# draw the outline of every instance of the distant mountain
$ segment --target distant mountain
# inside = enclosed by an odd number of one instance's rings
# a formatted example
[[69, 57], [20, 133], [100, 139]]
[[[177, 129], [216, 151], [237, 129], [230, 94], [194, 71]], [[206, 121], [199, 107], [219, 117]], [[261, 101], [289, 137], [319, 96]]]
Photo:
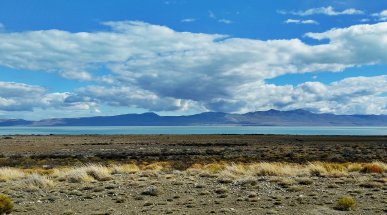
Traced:
[[20, 119], [0, 119], [0, 126], [20, 126], [29, 125], [34, 122], [31, 121], [28, 121]]
[[298, 109], [299, 110], [285, 111], [272, 110], [251, 112], [243, 114], [233, 114], [218, 112], [207, 112], [193, 115], [183, 116], [160, 116], [154, 113], [130, 114], [111, 116], [86, 117], [80, 118], [62, 118], [46, 119], [38, 121], [30, 121], [19, 119], [0, 119], [0, 126], [182, 126], [205, 125], [233, 125], [256, 126], [387, 126], [387, 115], [346, 115], [320, 114], [312, 113], [306, 110]]

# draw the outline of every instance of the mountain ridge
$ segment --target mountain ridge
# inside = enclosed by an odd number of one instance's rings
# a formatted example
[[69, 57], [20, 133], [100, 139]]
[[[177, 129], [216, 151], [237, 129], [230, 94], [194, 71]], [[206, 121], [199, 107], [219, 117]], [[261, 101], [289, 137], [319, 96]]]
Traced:
[[314, 113], [301, 109], [286, 111], [281, 111], [272, 109], [267, 111], [258, 111], [241, 114], [236, 114], [220, 112], [205, 112], [191, 115], [171, 116], [161, 116], [152, 112], [148, 112], [140, 114], [126, 114], [110, 116], [81, 117], [77, 118], [55, 118], [31, 121], [20, 119], [0, 119], [0, 126], [178, 126], [223, 125], [265, 126], [387, 126], [387, 115], [338, 115], [327, 113]]

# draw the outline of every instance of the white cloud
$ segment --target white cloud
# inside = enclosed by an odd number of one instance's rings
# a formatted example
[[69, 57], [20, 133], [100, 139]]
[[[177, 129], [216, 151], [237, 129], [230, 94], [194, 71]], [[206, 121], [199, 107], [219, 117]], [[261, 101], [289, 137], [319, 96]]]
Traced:
[[169, 111], [178, 109], [183, 110], [188, 107], [187, 101], [179, 99], [165, 97], [161, 98], [154, 93], [140, 89], [136, 89], [129, 87], [122, 86], [118, 87], [112, 87], [108, 88], [99, 86], [92, 86], [83, 88], [77, 90], [77, 95], [71, 100], [73, 101], [84, 102], [84, 100], [89, 101], [97, 101], [102, 104], [105, 103], [111, 106], [126, 106], [143, 108], [155, 111]]
[[65, 100], [72, 94], [70, 93], [47, 93], [43, 87], [24, 84], [23, 83], [7, 82], [0, 82], [0, 110], [7, 111], [31, 111], [36, 108], [40, 108], [44, 109], [46, 108], [69, 109], [73, 109], [77, 110], [82, 109], [92, 109], [96, 104], [92, 102], [82, 101], [70, 102]]
[[227, 24], [231, 24], [234, 22], [231, 20], [222, 18], [218, 18], [215, 14], [214, 12], [210, 11], [208, 11], [208, 17], [211, 19], [217, 20], [219, 23]]
[[337, 11], [331, 6], [327, 6], [329, 7], [312, 8], [307, 10], [301, 11], [303, 10], [297, 11], [278, 11], [278, 13], [283, 14], [290, 14], [300, 16], [305, 16], [318, 15], [318, 14], [330, 16], [347, 15], [360, 15], [365, 13], [361, 10], [359, 10], [352, 8], [346, 9], [342, 11]]
[[309, 20], [311, 19], [307, 20], [292, 19], [288, 19], [283, 23], [290, 24], [315, 24], [315, 25], [319, 24], [318, 22], [314, 20]]
[[282, 110], [305, 109], [311, 110], [315, 112], [327, 112], [339, 114], [387, 114], [387, 97], [381, 95], [387, 92], [387, 76], [377, 76], [375, 77], [356, 77], [344, 79], [327, 85], [319, 82], [308, 82], [295, 86], [290, 85], [278, 86], [271, 84], [266, 84], [262, 83], [256, 86], [251, 86], [248, 94], [244, 94], [245, 98], [241, 99], [249, 102], [243, 107], [242, 112], [254, 110], [265, 110], [273, 108]]
[[84, 81], [91, 81], [93, 79], [90, 73], [89, 73], [85, 71], [67, 70], [63, 71], [61, 71], [60, 74], [63, 77], [67, 79], [70, 79]]
[[369, 22], [371, 20], [367, 18], [363, 18], [363, 19], [358, 20], [361, 22]]
[[218, 22], [226, 24], [232, 24], [233, 22], [233, 21], [226, 19], [219, 19]]
[[193, 18], [184, 18], [186, 19], [182, 19], [181, 22], [187, 22], [187, 23], [191, 22], [195, 22], [197, 20]]
[[382, 12], [372, 14], [372, 16], [377, 17], [379, 21], [387, 21], [387, 10], [385, 10], [381, 11]]
[[69, 93], [48, 93], [43, 87], [24, 84], [23, 83], [7, 82], [0, 82], [0, 111], [32, 111], [36, 109], [41, 109], [54, 108], [64, 110], [92, 110], [98, 105], [92, 101], [70, 101], [66, 100], [73, 94]]
[[[380, 23], [372, 25], [357, 25], [346, 28], [332, 30], [320, 33], [309, 33], [305, 36], [315, 39], [329, 41], [318, 45], [309, 45], [298, 39], [284, 40], [259, 40], [227, 37], [223, 35], [177, 32], [167, 27], [138, 22], [107, 22], [103, 24], [111, 27], [110, 31], [73, 33], [59, 30], [49, 30], [11, 33], [0, 33], [0, 65], [18, 69], [55, 72], [69, 79], [95, 81], [96, 86], [88, 86], [69, 93], [50, 94], [45, 92], [38, 93], [38, 103], [24, 104], [19, 107], [47, 107], [51, 106], [93, 109], [100, 105], [121, 106], [143, 108], [155, 111], [190, 110], [188, 109], [237, 112], [276, 107], [280, 109], [299, 107], [303, 104], [320, 111], [340, 112], [356, 110], [370, 112], [366, 107], [360, 108], [361, 101], [375, 101], [375, 113], [386, 111], [376, 107], [386, 99], [373, 91], [358, 97], [352, 102], [360, 107], [347, 107], [345, 101], [333, 100], [331, 95], [324, 97], [312, 92], [318, 90], [323, 92], [327, 88], [340, 92], [345, 91], [333, 85], [326, 86], [312, 82], [298, 87], [267, 85], [265, 80], [288, 74], [325, 71], [342, 71], [348, 67], [387, 63], [387, 23]], [[9, 104], [10, 100], [21, 103], [22, 97], [13, 99], [9, 96], [0, 96], [4, 100], [0, 110], [21, 109], [16, 105]], [[110, 74], [100, 76], [94, 72], [101, 67], [109, 70]], [[55, 102], [49, 95], [61, 98]], [[19, 91], [20, 95], [29, 93]], [[365, 87], [370, 84], [362, 82]]]

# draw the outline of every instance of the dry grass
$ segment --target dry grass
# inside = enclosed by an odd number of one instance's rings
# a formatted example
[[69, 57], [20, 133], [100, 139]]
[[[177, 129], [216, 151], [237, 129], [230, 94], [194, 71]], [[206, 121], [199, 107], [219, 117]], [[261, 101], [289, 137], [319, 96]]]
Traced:
[[104, 166], [100, 165], [88, 165], [80, 169], [85, 171], [85, 172], [96, 180], [101, 181], [107, 181], [112, 179], [111, 174], [111, 170], [108, 168]]
[[123, 165], [116, 165], [112, 166], [111, 170], [112, 174], [132, 174], [140, 171], [140, 168], [135, 164], [125, 164]]
[[52, 175], [56, 178], [58, 178], [59, 181], [67, 181], [71, 183], [89, 182], [93, 181], [93, 178], [87, 174], [87, 172], [83, 170], [85, 169], [71, 168], [73, 169], [64, 169], [61, 171], [54, 171], [56, 172]]
[[139, 168], [142, 170], [159, 171], [166, 169], [170, 169], [171, 167], [170, 163], [166, 162], [154, 162], [156, 163], [147, 164], [143, 164], [139, 165]]
[[338, 177], [349, 176], [347, 175], [354, 172], [369, 173], [381, 173], [386, 172], [387, 168], [386, 164], [381, 162], [365, 163], [337, 163], [315, 162], [304, 164], [283, 163], [277, 162], [262, 162], [258, 163], [242, 164], [233, 163], [229, 164], [225, 163], [214, 163], [205, 165], [199, 164], [195, 164], [187, 170], [192, 173], [203, 173], [214, 174], [231, 177], [252, 176], [317, 176]]
[[43, 188], [45, 188], [53, 187], [54, 183], [52, 180], [45, 176], [34, 173], [30, 175], [29, 175], [25, 178], [20, 181], [19, 180], [19, 185], [21, 185], [23, 187]]
[[[248, 182], [256, 177], [264, 176], [277, 177], [304, 177], [313, 176], [336, 177], [347, 176], [351, 174], [381, 174], [382, 177], [387, 170], [387, 166], [384, 162], [361, 163], [336, 163], [314, 162], [304, 164], [284, 163], [279, 162], [241, 163], [235, 163], [218, 162], [207, 164], [195, 164], [185, 170], [185, 173], [192, 174], [198, 174], [211, 177], [217, 177], [224, 183], [233, 183], [231, 182], [245, 183], [243, 179], [249, 179]], [[20, 169], [5, 167], [0, 168], [0, 182], [13, 181], [17, 181], [24, 185], [42, 188], [53, 186], [55, 180], [75, 183], [90, 182], [95, 180], [100, 181], [107, 181], [112, 179], [114, 174], [124, 174], [147, 173], [158, 174], [159, 171], [172, 171], [171, 164], [166, 162], [156, 162], [149, 164], [127, 164], [107, 166], [96, 164], [92, 164], [69, 168], [57, 168], [48, 170], [42, 169]], [[289, 186], [293, 184], [282, 181], [279, 182], [281, 186]]]
[[379, 162], [374, 162], [372, 163], [363, 165], [362, 169], [361, 167], [361, 172], [368, 173], [378, 173], [380, 174], [387, 171], [387, 165], [385, 163]]
[[103, 181], [107, 181], [112, 179], [111, 174], [111, 170], [107, 167], [100, 165], [94, 165], [90, 164], [84, 166], [71, 168], [69, 169], [58, 170], [53, 173], [54, 177], [58, 178], [61, 181], [68, 181], [72, 183], [89, 182], [94, 180]]
[[0, 167], [0, 181], [4, 181], [15, 180], [20, 179], [25, 177], [26, 175], [23, 171], [19, 169], [6, 167], [2, 167], [1, 169]]

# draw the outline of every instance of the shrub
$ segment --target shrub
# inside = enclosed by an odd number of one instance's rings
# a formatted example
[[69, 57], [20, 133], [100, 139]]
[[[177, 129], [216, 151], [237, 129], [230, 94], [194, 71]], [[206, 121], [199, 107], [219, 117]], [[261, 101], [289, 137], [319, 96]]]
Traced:
[[348, 211], [352, 209], [356, 206], [356, 201], [350, 196], [345, 196], [341, 197], [337, 200], [336, 209], [341, 210]]
[[141, 194], [143, 195], [156, 196], [157, 196], [161, 193], [160, 192], [156, 186], [151, 186], [147, 187]]
[[373, 163], [364, 165], [361, 171], [361, 172], [366, 173], [380, 173], [380, 174], [384, 172], [384, 171], [383, 167], [379, 164], [375, 162]]
[[13, 203], [12, 199], [5, 195], [1, 194], [0, 195], [0, 214], [8, 214], [12, 212], [14, 206]]

